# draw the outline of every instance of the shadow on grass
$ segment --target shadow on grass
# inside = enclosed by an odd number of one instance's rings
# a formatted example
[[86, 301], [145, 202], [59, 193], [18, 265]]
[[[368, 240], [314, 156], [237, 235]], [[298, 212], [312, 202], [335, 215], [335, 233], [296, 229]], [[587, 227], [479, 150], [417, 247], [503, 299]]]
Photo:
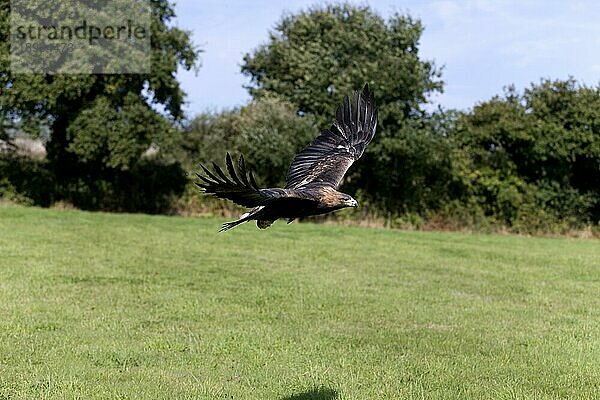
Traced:
[[281, 400], [334, 400], [338, 398], [338, 394], [335, 390], [328, 388], [321, 387], [323, 388], [315, 388], [311, 390], [281, 398]]

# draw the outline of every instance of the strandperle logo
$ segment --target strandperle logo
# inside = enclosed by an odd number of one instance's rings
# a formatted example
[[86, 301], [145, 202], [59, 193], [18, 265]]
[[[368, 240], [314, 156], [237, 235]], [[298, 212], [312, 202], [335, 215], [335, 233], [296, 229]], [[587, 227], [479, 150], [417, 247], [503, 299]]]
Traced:
[[15, 73], [71, 74], [80, 74], [149, 73], [151, 66], [151, 9], [149, 0], [111, 0], [99, 2], [94, 0], [73, 1], [56, 0], [51, 3], [35, 0], [11, 0], [11, 71]]
[[40, 39], [57, 40], [72, 40], [74, 39], [87, 40], [90, 45], [98, 44], [102, 40], [128, 40], [135, 39], [142, 40], [146, 38], [148, 33], [146, 27], [138, 25], [132, 20], [128, 19], [125, 25], [99, 27], [89, 23], [84, 19], [80, 24], [74, 27], [68, 25], [48, 26], [33, 25], [16, 27], [17, 38], [24, 40], [36, 40]]

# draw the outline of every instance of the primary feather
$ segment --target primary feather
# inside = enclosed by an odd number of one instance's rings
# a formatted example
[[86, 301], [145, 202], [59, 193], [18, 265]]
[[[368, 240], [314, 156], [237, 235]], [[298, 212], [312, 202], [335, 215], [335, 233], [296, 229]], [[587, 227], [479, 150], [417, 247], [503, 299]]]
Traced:
[[356, 93], [353, 102], [346, 96], [342, 104], [336, 109], [336, 118], [331, 127], [323, 132], [295, 157], [288, 171], [286, 181], [286, 188], [299, 188], [314, 182], [327, 183], [337, 188], [346, 172], [353, 163], [360, 158], [366, 147], [370, 143], [374, 136], [377, 124], [377, 111], [375, 107], [373, 93], [369, 91], [367, 84], [361, 93]]

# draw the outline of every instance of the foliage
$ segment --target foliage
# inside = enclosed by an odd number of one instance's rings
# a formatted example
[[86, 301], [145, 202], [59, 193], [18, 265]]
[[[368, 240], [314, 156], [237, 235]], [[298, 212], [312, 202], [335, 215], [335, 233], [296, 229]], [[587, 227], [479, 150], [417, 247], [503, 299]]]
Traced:
[[187, 181], [185, 173], [179, 163], [167, 163], [155, 158], [144, 158], [127, 170], [107, 169], [101, 174], [96, 171], [80, 170], [78, 180], [71, 180], [58, 191], [56, 179], [49, 167], [47, 160], [39, 160], [26, 155], [11, 152], [0, 155], [0, 199], [22, 204], [48, 207], [66, 197], [74, 204], [81, 208], [131, 212], [164, 213], [171, 212], [174, 201], [183, 194]]
[[560, 220], [587, 221], [599, 222], [600, 215], [600, 88], [591, 88], [577, 85], [573, 78], [566, 81], [542, 81], [519, 94], [512, 88], [508, 88], [505, 95], [477, 105], [472, 112], [462, 116], [453, 135], [469, 157], [472, 174], [470, 195], [478, 197], [487, 214], [496, 216], [511, 226], [515, 222], [522, 208], [544, 210]]
[[215, 161], [222, 164], [228, 150], [232, 155], [243, 154], [249, 166], [256, 174], [262, 184], [272, 187], [284, 184], [285, 173], [294, 156], [314, 138], [318, 132], [314, 120], [311, 116], [299, 116], [291, 103], [274, 96], [264, 96], [239, 109], [218, 114], [201, 114], [194, 119], [184, 135], [184, 145], [189, 156], [188, 164], [192, 167], [194, 162], [206, 162]]
[[379, 208], [398, 214], [407, 212], [424, 214], [431, 210], [438, 210], [452, 199], [461, 198], [464, 188], [459, 171], [462, 153], [453, 140], [448, 138], [446, 131], [452, 128], [454, 114], [440, 112], [418, 120], [412, 120], [394, 137], [382, 137], [371, 145], [363, 159], [359, 160], [357, 170], [362, 165], [363, 174], [361, 179], [354, 179], [356, 172], [351, 172], [346, 187], [353, 191], [360, 187], [375, 198], [375, 203]]
[[12, 152], [0, 153], [0, 199], [8, 200], [18, 203], [30, 205], [49, 206], [55, 201], [55, 182], [53, 174], [48, 170], [47, 161], [43, 160], [39, 160]]
[[[50, 170], [55, 174], [60, 195], [82, 206], [98, 203], [92, 197], [80, 204], [80, 197], [71, 198], [73, 185], [77, 187], [77, 193], [86, 192], [90, 193], [102, 187], [98, 182], [105, 181], [110, 187], [117, 184], [113, 179], [126, 171], [135, 169], [145, 151], [153, 144], [160, 145], [173, 134], [172, 123], [182, 119], [182, 106], [184, 95], [175, 77], [178, 66], [189, 69], [197, 65], [198, 51], [190, 41], [189, 33], [171, 25], [170, 21], [175, 16], [172, 3], [167, 0], [152, 0], [151, 46], [152, 72], [144, 74], [59, 74], [55, 75], [31, 74], [13, 74], [9, 67], [8, 39], [9, 11], [8, 1], [2, 1], [0, 11], [0, 110], [14, 122], [39, 127], [41, 123], [50, 126], [50, 137], [47, 147]], [[99, 197], [108, 196], [109, 192], [99, 193]], [[164, 113], [158, 113], [157, 107], [164, 109]]]
[[79, 208], [97, 210], [105, 210], [125, 212], [171, 213], [173, 202], [183, 194], [187, 180], [185, 172], [178, 163], [164, 163], [156, 159], [142, 159], [130, 169], [124, 171], [115, 169], [107, 169], [101, 175], [94, 171], [80, 171], [80, 177], [76, 180], [72, 180], [62, 188], [62, 192]]
[[420, 113], [420, 104], [425, 102], [428, 94], [442, 89], [440, 73], [431, 61], [420, 60], [418, 49], [419, 41], [423, 28], [420, 22], [406, 15], [394, 14], [387, 22], [367, 6], [355, 6], [348, 3], [341, 3], [317, 6], [293, 15], [284, 16], [271, 33], [268, 42], [244, 57], [242, 72], [249, 76], [252, 83], [248, 88], [252, 97], [259, 97], [267, 93], [276, 93], [296, 104], [301, 114], [314, 114], [323, 128], [330, 122], [333, 111], [345, 95], [369, 82], [374, 90], [380, 109], [380, 124], [384, 135], [393, 135], [411, 115]]
[[[125, 97], [121, 110], [115, 110], [107, 99], [103, 97], [97, 98], [90, 107], [80, 112], [67, 129], [67, 135], [73, 138], [66, 149], [71, 153], [75, 154], [82, 163], [97, 163], [99, 168], [105, 167], [120, 170], [128, 170], [138, 162], [142, 154], [148, 149], [151, 144], [161, 140], [159, 135], [168, 134], [175, 134], [174, 130], [164, 118], [152, 110], [141, 104], [136, 97], [130, 93]], [[158, 135], [154, 140], [149, 136], [153, 134]]]

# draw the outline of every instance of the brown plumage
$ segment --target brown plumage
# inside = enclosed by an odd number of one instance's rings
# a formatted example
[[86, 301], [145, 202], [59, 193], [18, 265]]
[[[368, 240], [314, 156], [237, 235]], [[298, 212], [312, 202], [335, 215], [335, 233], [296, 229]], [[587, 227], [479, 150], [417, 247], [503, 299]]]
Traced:
[[239, 156], [237, 172], [229, 153], [226, 158], [226, 168], [229, 176], [213, 161], [214, 173], [200, 163], [203, 173], [196, 174], [200, 180], [197, 184], [205, 193], [229, 200], [252, 209], [235, 221], [225, 223], [220, 231], [225, 231], [247, 221], [256, 220], [258, 228], [265, 229], [278, 219], [284, 218], [291, 222], [296, 218], [327, 213], [346, 207], [358, 207], [357, 201], [347, 194], [337, 191], [343, 177], [349, 168], [363, 153], [375, 134], [377, 123], [377, 110], [375, 106], [373, 94], [366, 85], [361, 92], [356, 92], [352, 101], [347, 95], [336, 111], [336, 117], [331, 127], [324, 131], [294, 158], [287, 173], [285, 188], [259, 188], [251, 172], [247, 172], [243, 157]]

